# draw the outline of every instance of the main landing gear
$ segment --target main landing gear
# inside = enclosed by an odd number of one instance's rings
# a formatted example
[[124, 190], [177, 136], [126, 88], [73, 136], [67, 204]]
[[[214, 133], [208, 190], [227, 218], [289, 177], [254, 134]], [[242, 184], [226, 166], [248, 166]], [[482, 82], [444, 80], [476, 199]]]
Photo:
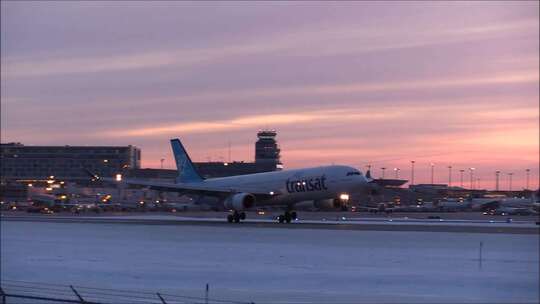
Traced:
[[246, 219], [246, 215], [245, 212], [240, 212], [234, 211], [233, 214], [229, 214], [227, 217], [227, 221], [230, 223], [238, 223], [242, 220], [244, 220]]
[[284, 223], [284, 222], [288, 223], [292, 222], [290, 221], [297, 218], [297, 213], [293, 211], [292, 212], [288, 211], [287, 211], [283, 214], [278, 216], [278, 219], [279, 223]]

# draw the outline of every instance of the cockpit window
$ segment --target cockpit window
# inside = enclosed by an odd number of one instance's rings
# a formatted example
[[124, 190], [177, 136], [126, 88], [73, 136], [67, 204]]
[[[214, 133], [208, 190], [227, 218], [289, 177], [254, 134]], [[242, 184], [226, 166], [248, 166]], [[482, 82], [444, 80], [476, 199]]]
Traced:
[[352, 172], [348, 172], [347, 175], [348, 176], [357, 175], [361, 175], [359, 171], [350, 171]]

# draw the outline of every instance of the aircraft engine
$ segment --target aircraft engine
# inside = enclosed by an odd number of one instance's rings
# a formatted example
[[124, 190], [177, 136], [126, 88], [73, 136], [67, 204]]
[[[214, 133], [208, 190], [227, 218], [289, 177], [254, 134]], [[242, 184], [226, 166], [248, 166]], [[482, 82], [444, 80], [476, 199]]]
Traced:
[[251, 194], [247, 193], [239, 193], [232, 195], [226, 199], [224, 205], [226, 209], [232, 209], [238, 211], [249, 209], [255, 206], [255, 196]]
[[341, 202], [337, 199], [326, 199], [324, 200], [315, 200], [314, 203], [314, 207], [318, 208], [319, 209], [325, 210], [338, 208], [341, 206]]

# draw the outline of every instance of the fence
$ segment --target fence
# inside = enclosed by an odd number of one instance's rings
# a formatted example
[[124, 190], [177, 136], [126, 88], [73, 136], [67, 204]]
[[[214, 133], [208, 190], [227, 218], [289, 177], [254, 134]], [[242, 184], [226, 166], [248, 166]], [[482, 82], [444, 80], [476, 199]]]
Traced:
[[209, 298], [209, 287], [207, 283], [205, 297], [198, 297], [164, 293], [100, 288], [69, 285], [10, 280], [2, 280], [0, 283], [0, 292], [1, 304], [34, 304], [41, 303], [45, 304], [56, 303], [100, 304], [198, 304], [255, 304], [252, 302], [233, 301], [221, 299]]

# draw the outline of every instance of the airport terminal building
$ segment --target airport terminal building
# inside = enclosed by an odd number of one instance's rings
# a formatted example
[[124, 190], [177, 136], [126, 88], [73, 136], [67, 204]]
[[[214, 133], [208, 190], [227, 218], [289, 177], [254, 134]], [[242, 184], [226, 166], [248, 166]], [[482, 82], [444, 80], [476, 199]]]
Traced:
[[73, 180], [89, 178], [83, 167], [99, 175], [111, 176], [127, 168], [140, 168], [141, 154], [141, 150], [134, 146], [27, 146], [20, 143], [8, 143], [0, 145], [0, 173], [3, 180], [41, 180], [53, 176], [58, 179]]

